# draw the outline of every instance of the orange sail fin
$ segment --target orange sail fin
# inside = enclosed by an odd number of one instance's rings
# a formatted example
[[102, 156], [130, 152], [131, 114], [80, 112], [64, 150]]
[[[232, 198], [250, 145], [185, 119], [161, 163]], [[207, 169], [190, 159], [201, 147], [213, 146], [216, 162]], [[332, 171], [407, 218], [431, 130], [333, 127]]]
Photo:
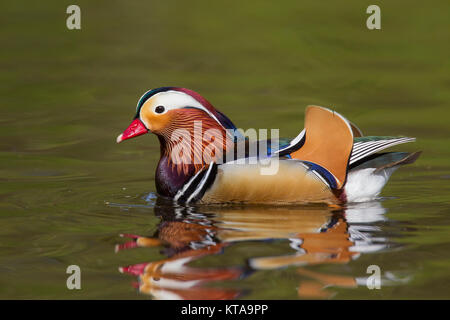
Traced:
[[341, 189], [344, 185], [346, 180], [349, 158], [351, 154], [353, 145], [353, 134], [352, 129], [349, 123], [344, 117], [337, 113], [326, 108], [315, 106], [308, 106], [306, 110], [305, 121], [305, 143], [300, 149], [290, 154], [292, 158], [300, 160], [307, 161], [317, 164], [325, 168], [335, 177], [336, 181], [337, 189]]

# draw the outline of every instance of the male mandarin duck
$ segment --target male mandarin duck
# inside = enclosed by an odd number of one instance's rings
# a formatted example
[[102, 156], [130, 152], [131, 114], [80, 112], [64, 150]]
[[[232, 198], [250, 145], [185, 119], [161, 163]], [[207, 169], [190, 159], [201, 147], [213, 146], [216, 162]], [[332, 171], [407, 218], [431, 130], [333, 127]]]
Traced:
[[382, 150], [395, 145], [415, 141], [415, 138], [382, 136], [364, 136], [357, 127], [335, 111], [317, 106], [307, 106], [304, 129], [292, 140], [274, 139], [265, 141], [272, 147], [266, 148], [259, 142], [253, 142], [243, 136], [230, 119], [216, 109], [201, 95], [191, 90], [177, 87], [163, 87], [148, 91], [138, 100], [136, 116], [128, 128], [117, 137], [117, 143], [149, 132], [156, 134], [160, 143], [160, 157], [155, 176], [157, 193], [162, 197], [170, 198], [179, 203], [197, 203], [206, 204], [229, 203], [315, 203], [342, 204], [348, 202], [370, 201], [377, 197], [393, 172], [401, 165], [412, 163], [418, 158], [420, 152], [409, 153], [401, 152], [378, 153]]

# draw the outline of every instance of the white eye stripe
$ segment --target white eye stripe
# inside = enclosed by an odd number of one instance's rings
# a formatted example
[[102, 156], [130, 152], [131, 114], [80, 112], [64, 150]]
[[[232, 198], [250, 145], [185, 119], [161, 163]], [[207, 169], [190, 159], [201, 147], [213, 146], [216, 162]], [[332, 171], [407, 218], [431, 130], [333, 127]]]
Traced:
[[[228, 130], [226, 129], [212, 112], [206, 108], [199, 102], [191, 96], [183, 92], [172, 90], [160, 92], [153, 95], [149, 100], [154, 106], [152, 109], [156, 115], [155, 109], [159, 106], [164, 106], [165, 110], [162, 114], [170, 110], [180, 109], [186, 107], [190, 107], [194, 108], [199, 109], [205, 112], [219, 124], [229, 134]], [[143, 103], [143, 107], [144, 107], [147, 102]], [[141, 113], [143, 108], [141, 108], [140, 114]]]
[[154, 103], [155, 108], [160, 105], [165, 107], [166, 110], [170, 110], [179, 109], [187, 106], [197, 108], [207, 112], [209, 114], [208, 110], [204, 106], [191, 96], [183, 92], [176, 91], [172, 90], [161, 92], [156, 94], [148, 100]]

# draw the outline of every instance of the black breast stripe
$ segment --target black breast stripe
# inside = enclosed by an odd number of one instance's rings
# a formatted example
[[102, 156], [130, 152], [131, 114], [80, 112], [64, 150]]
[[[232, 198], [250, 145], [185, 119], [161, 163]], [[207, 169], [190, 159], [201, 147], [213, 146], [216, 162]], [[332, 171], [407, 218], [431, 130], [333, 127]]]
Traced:
[[214, 181], [217, 174], [217, 169], [218, 165], [215, 163], [211, 163], [208, 167], [203, 169], [190, 179], [177, 194], [174, 198], [175, 201], [182, 203], [188, 203], [195, 202], [202, 198], [205, 192], [210, 188]]
[[205, 174], [207, 170], [206, 169], [202, 169], [185, 184], [182, 189], [180, 189], [174, 198], [175, 201], [179, 202], [184, 203], [195, 190]]
[[208, 169], [200, 182], [199, 182], [197, 187], [187, 199], [187, 203], [195, 202], [201, 199], [207, 190], [211, 187], [215, 180], [218, 170], [218, 165], [215, 163], [210, 163]]

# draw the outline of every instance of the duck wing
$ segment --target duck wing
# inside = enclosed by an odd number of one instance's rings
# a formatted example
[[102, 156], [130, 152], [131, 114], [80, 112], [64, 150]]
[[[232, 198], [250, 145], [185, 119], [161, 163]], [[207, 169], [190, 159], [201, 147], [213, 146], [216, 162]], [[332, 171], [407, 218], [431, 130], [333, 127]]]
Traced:
[[353, 149], [351, 155], [349, 163], [351, 166], [361, 161], [378, 152], [396, 145], [412, 142], [416, 140], [415, 138], [405, 137], [379, 136], [368, 136], [364, 137], [359, 137], [354, 139]]

